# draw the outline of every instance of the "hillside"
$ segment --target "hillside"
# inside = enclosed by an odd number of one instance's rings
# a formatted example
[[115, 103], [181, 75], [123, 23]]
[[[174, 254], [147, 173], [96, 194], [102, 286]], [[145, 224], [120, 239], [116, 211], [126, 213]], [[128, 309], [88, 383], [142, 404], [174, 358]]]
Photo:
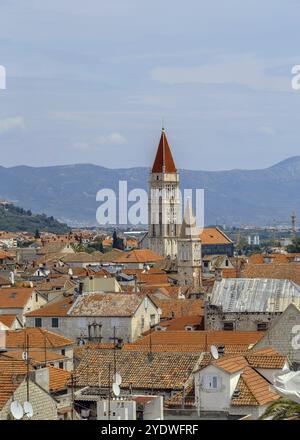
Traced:
[[0, 205], [0, 230], [9, 231], [9, 232], [26, 231], [34, 233], [37, 230], [41, 231], [45, 231], [55, 233], [67, 233], [70, 229], [67, 225], [59, 222], [52, 217], [48, 217], [44, 214], [38, 215], [39, 214], [34, 214], [29, 210], [25, 210], [22, 208], [17, 207], [13, 205], [5, 205], [7, 206]]
[[[234, 170], [213, 172], [180, 170], [180, 188], [205, 188], [205, 218], [206, 224], [224, 223], [232, 225], [237, 225], [253, 223], [259, 225], [273, 224], [275, 220], [288, 222], [291, 211], [295, 210], [298, 217], [300, 216], [300, 155], [286, 160], [266, 169], [254, 170]], [[31, 167], [23, 166], [8, 168], [0, 167], [0, 197], [11, 200], [27, 209], [31, 209], [35, 212], [43, 212], [71, 225], [82, 224], [96, 225], [96, 210], [99, 205], [96, 201], [96, 194], [99, 189], [110, 188], [117, 191], [119, 180], [126, 180], [128, 184], [128, 190], [135, 188], [147, 188], [149, 169], [144, 167], [125, 169], [110, 169], [99, 166], [84, 164], [75, 165], [44, 167]]]

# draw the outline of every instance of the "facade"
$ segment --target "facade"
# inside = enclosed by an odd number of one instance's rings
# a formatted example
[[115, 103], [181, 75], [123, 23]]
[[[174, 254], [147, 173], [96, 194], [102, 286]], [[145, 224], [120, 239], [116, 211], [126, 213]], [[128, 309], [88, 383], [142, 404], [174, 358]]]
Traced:
[[284, 355], [286, 355], [293, 364], [300, 365], [300, 309], [293, 304], [290, 304], [282, 314], [276, 318], [269, 329], [262, 338], [255, 346], [255, 348], [265, 348], [263, 347], [271, 346]]
[[[31, 380], [29, 380], [29, 390], [30, 402], [33, 408], [33, 416], [30, 420], [57, 420], [58, 418], [57, 407], [57, 403], [53, 397], [45, 390], [40, 386]], [[17, 387], [2, 407], [0, 406], [0, 420], [12, 420], [13, 416], [11, 415], [10, 406], [13, 400], [18, 400], [22, 405], [27, 399], [27, 382], [25, 376], [24, 376], [21, 383]], [[12, 376], [7, 375], [7, 379], [8, 383], [12, 380]], [[6, 379], [4, 374], [2, 380], [0, 383]], [[23, 418], [29, 420], [27, 415]], [[5, 385], [2, 383], [3, 387]]]
[[223, 414], [229, 417], [236, 417], [249, 416], [256, 419], [264, 413], [269, 404], [281, 398], [276, 392], [271, 389], [272, 379], [274, 374], [280, 372], [282, 368], [286, 365], [286, 357], [281, 355], [273, 349], [268, 349], [248, 351], [246, 355], [227, 356], [221, 357], [217, 360], [211, 362], [195, 373], [195, 402], [199, 415], [204, 413], [209, 414]]
[[[66, 337], [83, 342], [87, 341], [102, 342], [112, 342], [114, 336], [119, 339], [125, 342], [133, 342], [144, 332], [153, 326], [159, 323], [160, 318], [158, 309], [149, 297], [142, 297], [135, 294], [109, 293], [85, 293], [77, 297], [74, 301], [67, 299], [61, 301], [43, 308], [27, 315], [27, 327], [34, 327], [38, 324], [45, 329], [52, 330]], [[55, 323], [55, 329], [52, 327]]]

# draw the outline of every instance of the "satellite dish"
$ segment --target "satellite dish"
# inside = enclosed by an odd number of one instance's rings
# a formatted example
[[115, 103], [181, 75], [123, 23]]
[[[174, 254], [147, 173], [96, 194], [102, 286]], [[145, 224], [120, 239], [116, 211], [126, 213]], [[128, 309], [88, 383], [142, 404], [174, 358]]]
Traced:
[[114, 374], [114, 382], [118, 385], [120, 386], [122, 382], [122, 378], [120, 374], [117, 372]]
[[13, 401], [10, 406], [11, 413], [15, 419], [19, 420], [22, 419], [22, 418], [24, 414], [22, 405], [17, 401]]
[[23, 406], [25, 415], [27, 415], [28, 418], [32, 418], [33, 416], [33, 409], [31, 403], [27, 401], [25, 401]]
[[113, 383], [113, 392], [116, 397], [118, 397], [120, 394], [120, 388], [118, 384], [117, 383]]
[[219, 355], [217, 347], [214, 345], [212, 345], [210, 349], [211, 354], [214, 359], [217, 360], [219, 357]]

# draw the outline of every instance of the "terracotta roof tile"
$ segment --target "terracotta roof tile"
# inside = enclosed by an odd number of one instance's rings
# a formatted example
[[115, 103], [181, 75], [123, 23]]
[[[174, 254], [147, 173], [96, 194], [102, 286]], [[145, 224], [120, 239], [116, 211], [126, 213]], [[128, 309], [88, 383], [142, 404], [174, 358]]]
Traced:
[[45, 316], [55, 317], [66, 316], [70, 308], [72, 307], [73, 303], [73, 297], [71, 296], [69, 297], [63, 298], [62, 300], [56, 301], [52, 303], [49, 303], [42, 307], [38, 309], [28, 313], [24, 316], [33, 317], [41, 317]]
[[10, 329], [15, 320], [16, 320], [17, 316], [16, 314], [0, 314], [0, 323], [4, 324], [4, 325]]
[[25, 306], [29, 299], [32, 293], [33, 289], [31, 288], [6, 288], [4, 289], [0, 289], [0, 308], [22, 308]]
[[217, 244], [231, 244], [232, 242], [230, 238], [222, 231], [218, 228], [204, 228], [200, 234], [200, 240], [201, 238], [202, 245]]
[[149, 249], [135, 249], [133, 250], [128, 252], [122, 255], [117, 257], [114, 261], [118, 263], [149, 263], [163, 260], [164, 258], [160, 255], [154, 252]]
[[[124, 350], [117, 351], [117, 368], [122, 377], [122, 383], [121, 388], [129, 388], [131, 384], [135, 389], [181, 389], [191, 375], [199, 360], [199, 354], [187, 353], [154, 353], [154, 358], [151, 366], [147, 362], [147, 352], [135, 352]], [[92, 386], [99, 386], [99, 376], [101, 381], [101, 386], [108, 386], [108, 370], [109, 364], [113, 365], [114, 359], [114, 354], [113, 350], [86, 350], [86, 351], [76, 371], [75, 380], [76, 386], [82, 387], [87, 385]]]
[[29, 346], [32, 348], [44, 348], [46, 345], [46, 348], [53, 348], [64, 347], [68, 345], [73, 345], [74, 341], [68, 338], [66, 338], [56, 333], [40, 328], [32, 327], [34, 328], [28, 328], [17, 330], [11, 331], [13, 330], [6, 331], [6, 347], [10, 349], [13, 348], [23, 348], [26, 340], [27, 334], [29, 339]]
[[52, 392], [56, 392], [61, 391], [67, 388], [67, 384], [71, 376], [71, 372], [61, 369], [50, 366], [48, 367], [49, 371], [49, 379], [50, 391]]

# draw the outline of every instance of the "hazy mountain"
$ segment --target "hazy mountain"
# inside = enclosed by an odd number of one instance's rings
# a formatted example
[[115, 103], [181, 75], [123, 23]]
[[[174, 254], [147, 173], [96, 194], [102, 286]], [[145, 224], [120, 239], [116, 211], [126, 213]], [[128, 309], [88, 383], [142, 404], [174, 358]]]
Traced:
[[[205, 206], [206, 224], [223, 223], [235, 225], [253, 223], [262, 225], [277, 222], [288, 222], [291, 211], [295, 210], [300, 217], [300, 156], [287, 159], [267, 169], [255, 170], [234, 170], [213, 172], [180, 170], [181, 188], [205, 188]], [[96, 200], [96, 194], [99, 189], [110, 188], [116, 191], [120, 180], [127, 180], [129, 189], [136, 188], [147, 188], [147, 184], [149, 169], [141, 167], [126, 169], [110, 169], [99, 166], [84, 164], [75, 165], [44, 167], [33, 167], [21, 166], [9, 168], [0, 167], [0, 198], [8, 199], [25, 208], [38, 213], [43, 212], [71, 224], [81, 223], [96, 224], [95, 213], [99, 204]]]

